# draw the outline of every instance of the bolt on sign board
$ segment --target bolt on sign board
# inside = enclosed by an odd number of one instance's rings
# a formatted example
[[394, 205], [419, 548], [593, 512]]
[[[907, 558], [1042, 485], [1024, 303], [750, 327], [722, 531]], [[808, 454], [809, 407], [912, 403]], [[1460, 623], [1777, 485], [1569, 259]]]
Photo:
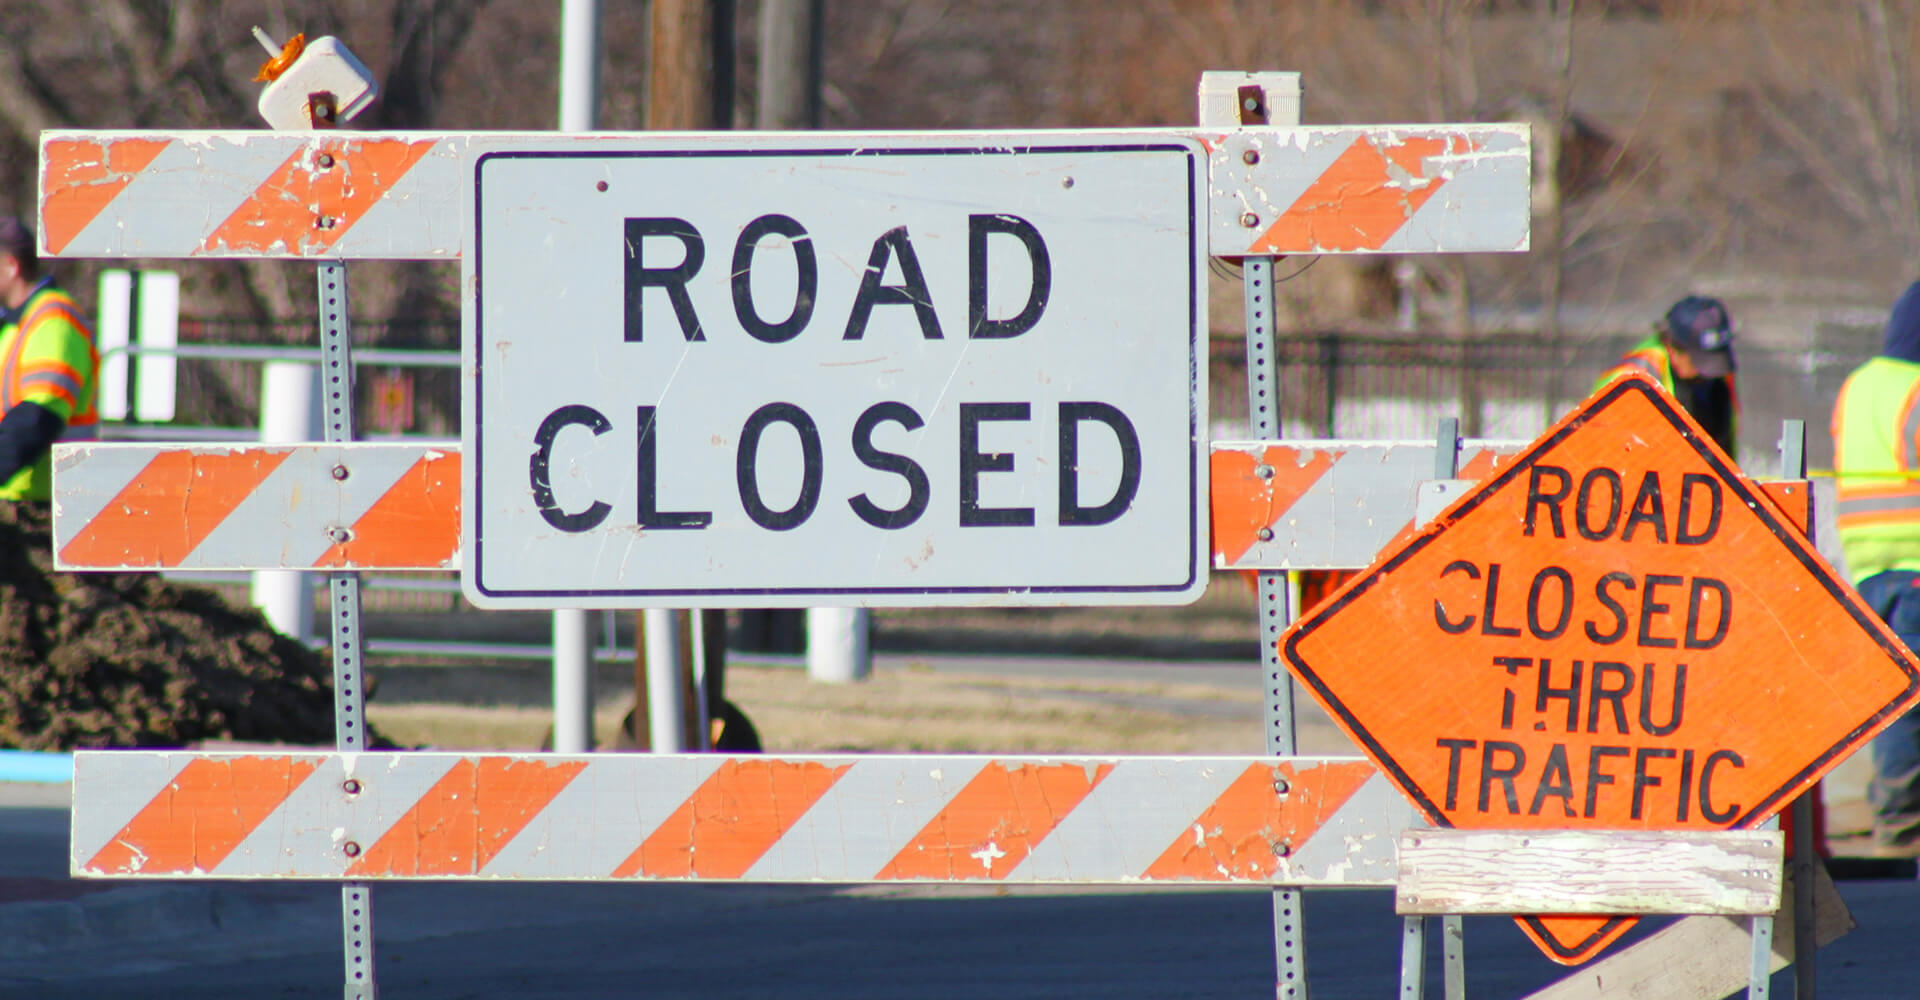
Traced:
[[[1920, 664], [1791, 524], [1654, 382], [1638, 375], [1610, 382], [1520, 454], [1289, 629], [1280, 640], [1288, 666], [1424, 815], [1437, 826], [1500, 829], [1748, 829], [1762, 824], [1920, 698]], [[1524, 916], [1521, 925], [1551, 959], [1582, 963], [1626, 931], [1631, 917]]]
[[1185, 603], [1206, 586], [1205, 151], [1190, 137], [1145, 132], [1063, 134], [643, 137], [624, 149], [559, 144], [492, 151], [475, 159], [465, 272], [464, 587], [479, 606], [562, 607]]

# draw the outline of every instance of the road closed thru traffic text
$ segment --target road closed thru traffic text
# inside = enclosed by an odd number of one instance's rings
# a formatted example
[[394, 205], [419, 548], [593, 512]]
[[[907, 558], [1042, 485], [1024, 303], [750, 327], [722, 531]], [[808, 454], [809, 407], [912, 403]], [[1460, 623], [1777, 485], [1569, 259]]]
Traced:
[[667, 137], [623, 153], [533, 149], [484, 155], [476, 165], [468, 275], [465, 509], [466, 592], [484, 606], [703, 606], [1164, 603], [1192, 600], [1205, 585], [1203, 156], [1191, 140], [1135, 134], [1091, 139], [1078, 136], [900, 137], [743, 138], [722, 148]]
[[[1428, 818], [1439, 825], [1503, 829], [1666, 829], [1752, 827], [1761, 823], [1920, 697], [1920, 673], [1906, 649], [1819, 557], [1757, 485], [1741, 475], [1651, 380], [1635, 377], [1617, 380], [1288, 631], [1280, 643], [1291, 668]], [[1627, 918], [1529, 918], [1527, 930], [1555, 959], [1581, 961], [1626, 929]]]

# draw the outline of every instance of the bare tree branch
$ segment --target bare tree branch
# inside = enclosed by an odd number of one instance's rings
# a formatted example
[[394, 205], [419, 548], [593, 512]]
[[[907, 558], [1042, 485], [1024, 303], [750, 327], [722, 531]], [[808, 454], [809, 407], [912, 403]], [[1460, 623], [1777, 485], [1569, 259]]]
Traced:
[[96, 0], [95, 14], [107, 30], [115, 51], [131, 75], [131, 88], [135, 94], [152, 95], [161, 88], [162, 75], [155, 57], [156, 48], [153, 28], [129, 0]]
[[0, 34], [0, 116], [25, 143], [37, 147], [40, 132], [58, 127], [66, 117], [50, 96], [27, 75], [24, 53], [12, 37]]
[[1793, 149], [1839, 207], [1859, 224], [1870, 222], [1874, 209], [1834, 160], [1829, 150], [1813, 139], [1783, 106], [1779, 97], [1764, 86], [1753, 88], [1754, 106], [1771, 134]]

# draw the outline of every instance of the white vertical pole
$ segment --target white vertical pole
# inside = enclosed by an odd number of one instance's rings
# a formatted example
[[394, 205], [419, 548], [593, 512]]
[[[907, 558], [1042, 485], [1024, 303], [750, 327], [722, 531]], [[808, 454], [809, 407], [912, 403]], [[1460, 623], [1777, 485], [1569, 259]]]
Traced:
[[[585, 753], [592, 748], [592, 658], [588, 612], [583, 609], [559, 609], [552, 612], [554, 725], [553, 751], [561, 753]], [[597, 0], [563, 0], [561, 49], [560, 124], [561, 131], [592, 131], [598, 101], [599, 9]]]
[[101, 356], [96, 402], [97, 412], [102, 420], [124, 421], [129, 413], [129, 359], [125, 349], [132, 343], [133, 318], [132, 309], [134, 277], [131, 271], [113, 268], [100, 273], [97, 294], [96, 346]]
[[807, 647], [806, 660], [809, 677], [816, 681], [843, 683], [867, 679], [871, 669], [869, 642], [870, 612], [864, 608], [814, 608], [807, 611]]
[[176, 271], [141, 271], [139, 276], [137, 339], [143, 351], [136, 360], [134, 418], [141, 422], [162, 423], [172, 421], [175, 417], [177, 362], [172, 350], [177, 346], [180, 278]]
[[[274, 444], [313, 442], [320, 436], [320, 418], [316, 367], [311, 363], [278, 361], [266, 363], [263, 369], [260, 442]], [[252, 583], [252, 603], [261, 609], [269, 624], [284, 635], [305, 642], [314, 634], [314, 584], [310, 575], [299, 571], [255, 571]]]
[[683, 710], [684, 692], [678, 667], [679, 650], [684, 639], [679, 626], [680, 612], [670, 609], [648, 609], [643, 613], [646, 649], [650, 748], [653, 752], [674, 753], [683, 751], [687, 747]]
[[581, 753], [590, 751], [593, 742], [592, 711], [592, 645], [589, 635], [589, 612], [582, 609], [564, 609], [553, 612], [553, 694], [555, 709], [553, 750], [562, 753]]

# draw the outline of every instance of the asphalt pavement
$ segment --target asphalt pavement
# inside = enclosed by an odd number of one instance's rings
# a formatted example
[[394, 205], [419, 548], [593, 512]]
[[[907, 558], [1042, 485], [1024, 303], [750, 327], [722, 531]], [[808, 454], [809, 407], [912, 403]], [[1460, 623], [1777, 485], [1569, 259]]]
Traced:
[[[372, 888], [377, 979], [382, 997], [433, 1000], [490, 997], [894, 998], [899, 997], [1273, 997], [1272, 895], [1261, 889], [689, 885], [689, 884], [382, 883]], [[68, 785], [58, 781], [0, 783], [0, 998], [340, 997], [343, 983], [340, 888], [332, 882], [102, 882], [67, 878]], [[1843, 878], [1837, 885], [1859, 926], [1817, 957], [1819, 996], [1830, 998], [1920, 997], [1920, 957], [1912, 943], [1920, 912], [1920, 885], [1907, 867], [1895, 878]], [[1402, 926], [1384, 890], [1328, 890], [1305, 893], [1306, 977], [1316, 998], [1397, 996]], [[1259, 672], [1242, 662], [1084, 661], [1069, 658], [915, 657], [915, 669], [1167, 680], [1257, 687]], [[1470, 997], [1520, 997], [1570, 974], [1542, 957], [1508, 918], [1468, 918], [1464, 951]], [[1301, 754], [1344, 752], [1344, 737], [1304, 698], [1298, 700]], [[1864, 761], [1852, 760], [1827, 779], [1830, 816], [1857, 815]], [[1429, 943], [1427, 996], [1443, 996], [1438, 926]], [[1672, 921], [1650, 918], [1610, 955]], [[1773, 977], [1774, 996], [1793, 996], [1790, 972]], [[879, 669], [905, 669], [907, 660], [882, 656]]]

